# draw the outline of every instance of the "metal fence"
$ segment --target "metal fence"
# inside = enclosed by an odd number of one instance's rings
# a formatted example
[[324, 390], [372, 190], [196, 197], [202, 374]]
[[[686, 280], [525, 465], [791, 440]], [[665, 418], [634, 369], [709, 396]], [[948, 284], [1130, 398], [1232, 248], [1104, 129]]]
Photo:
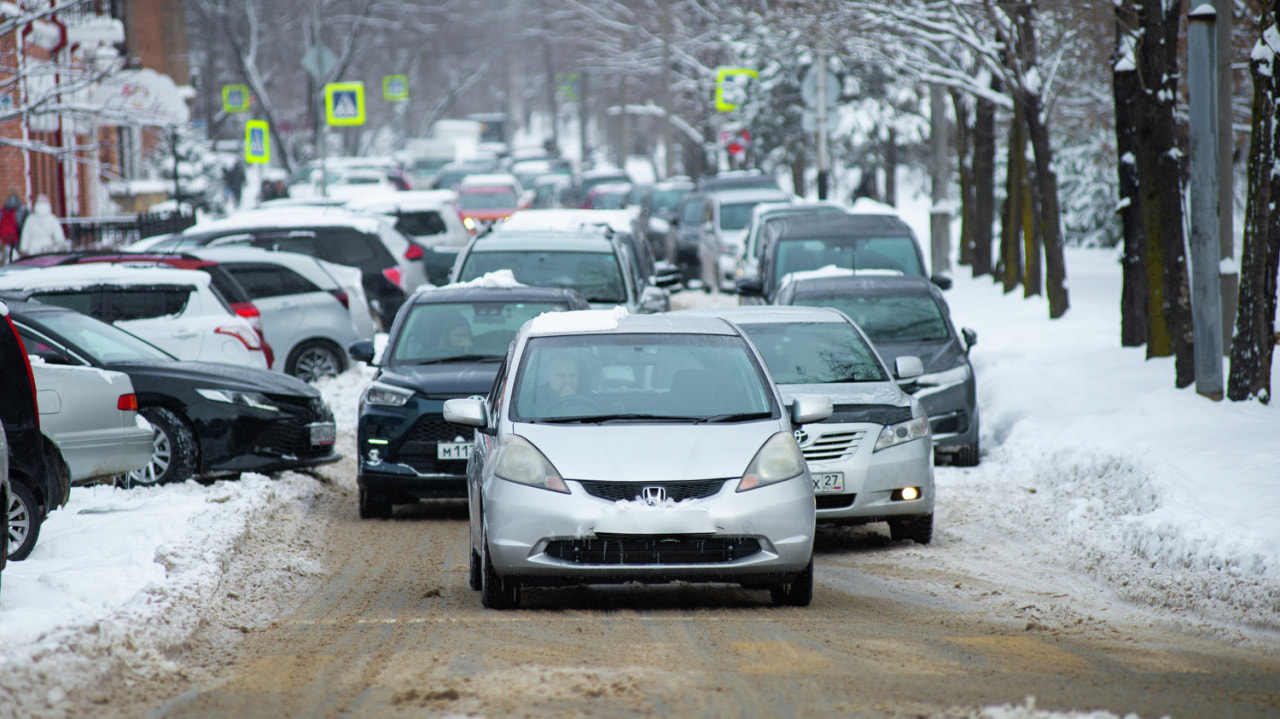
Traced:
[[123, 246], [150, 236], [179, 232], [195, 224], [196, 220], [194, 214], [182, 213], [142, 213], [135, 216], [118, 216], [83, 218], [73, 217], [60, 220], [66, 235], [76, 249], [103, 249]]

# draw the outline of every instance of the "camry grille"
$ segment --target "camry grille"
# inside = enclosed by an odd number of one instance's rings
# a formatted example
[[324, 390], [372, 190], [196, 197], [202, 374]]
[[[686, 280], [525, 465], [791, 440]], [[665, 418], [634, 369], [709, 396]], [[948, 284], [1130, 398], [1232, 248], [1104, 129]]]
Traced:
[[805, 441], [801, 443], [801, 449], [807, 461], [832, 460], [852, 455], [859, 447], [866, 433], [862, 430], [847, 431], [815, 432]]
[[722, 479], [711, 480], [660, 482], [630, 482], [579, 480], [579, 482], [590, 495], [611, 501], [636, 500], [644, 487], [660, 486], [665, 490], [667, 498], [676, 501], [705, 498], [718, 494], [726, 480]]
[[729, 563], [758, 553], [761, 549], [758, 540], [750, 537], [631, 537], [627, 538], [581, 538], [554, 540], [548, 543], [544, 554], [564, 561], [584, 565], [676, 565]]

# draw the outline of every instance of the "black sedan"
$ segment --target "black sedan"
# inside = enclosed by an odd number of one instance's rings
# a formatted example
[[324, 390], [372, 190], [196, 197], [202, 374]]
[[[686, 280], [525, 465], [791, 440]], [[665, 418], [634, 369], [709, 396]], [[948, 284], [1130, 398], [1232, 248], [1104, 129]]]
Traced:
[[26, 558], [35, 546], [41, 526], [48, 513], [68, 502], [70, 487], [70, 475], [53, 471], [45, 457], [50, 449], [41, 433], [34, 381], [26, 352], [16, 332], [6, 303], [0, 300], [0, 433], [7, 440], [0, 449], [5, 454], [0, 459], [8, 490], [0, 494], [0, 567], [4, 564], [5, 556], [16, 561]]
[[90, 366], [123, 372], [129, 376], [137, 394], [138, 412], [150, 422], [154, 431], [154, 452], [149, 466], [129, 477], [129, 483], [148, 485], [182, 481], [193, 476], [211, 477], [248, 471], [265, 472], [318, 465], [341, 459], [334, 451], [336, 431], [333, 415], [316, 389], [294, 378], [280, 373], [221, 364], [181, 361], [129, 333], [72, 310], [33, 302], [8, 302], [12, 319], [29, 353], [49, 363]]
[[[587, 309], [588, 304], [577, 290], [510, 286], [487, 286], [483, 279], [472, 283], [418, 291], [403, 305], [392, 327], [377, 373], [360, 400], [357, 437], [359, 510], [361, 518], [389, 518], [394, 504], [412, 503], [422, 498], [466, 498], [466, 466], [473, 440], [473, 431], [446, 423], [442, 417], [445, 400], [489, 393], [511, 342], [522, 323], [545, 312]], [[365, 341], [352, 344], [350, 355], [357, 361], [374, 363], [374, 343]]]

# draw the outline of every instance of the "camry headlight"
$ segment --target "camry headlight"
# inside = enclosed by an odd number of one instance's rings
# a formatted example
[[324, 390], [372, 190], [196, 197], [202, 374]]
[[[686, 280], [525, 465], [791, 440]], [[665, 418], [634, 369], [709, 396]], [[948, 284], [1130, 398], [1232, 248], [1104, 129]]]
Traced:
[[921, 415], [904, 422], [886, 426], [882, 429], [873, 451], [879, 451], [893, 446], [929, 436], [930, 428], [927, 416]]
[[569, 489], [557, 470], [544, 455], [525, 439], [516, 435], [507, 435], [500, 442], [495, 454], [494, 474], [498, 477], [509, 481], [562, 493], [569, 493]]
[[196, 391], [199, 395], [208, 400], [244, 406], [266, 411], [278, 412], [280, 408], [275, 405], [264, 395], [260, 393], [239, 391], [223, 389], [197, 389]]
[[970, 376], [970, 369], [966, 363], [948, 370], [940, 372], [921, 375], [915, 378], [913, 382], [922, 387], [944, 387], [959, 384], [968, 380]]
[[378, 382], [372, 382], [366, 392], [365, 399], [366, 403], [374, 405], [398, 407], [404, 406], [413, 396], [414, 391]]
[[737, 491], [744, 491], [794, 478], [805, 471], [806, 465], [804, 457], [796, 442], [793, 433], [779, 432], [771, 437], [765, 442], [746, 468], [740, 481]]

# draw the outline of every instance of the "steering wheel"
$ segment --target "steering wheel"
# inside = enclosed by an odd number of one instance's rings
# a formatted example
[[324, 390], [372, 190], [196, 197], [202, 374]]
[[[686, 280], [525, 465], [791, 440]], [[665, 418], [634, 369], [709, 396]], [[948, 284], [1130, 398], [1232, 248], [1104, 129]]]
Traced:
[[581, 413], [586, 414], [603, 414], [604, 408], [596, 400], [582, 395], [572, 394], [555, 398], [547, 407], [547, 413], [556, 415]]

